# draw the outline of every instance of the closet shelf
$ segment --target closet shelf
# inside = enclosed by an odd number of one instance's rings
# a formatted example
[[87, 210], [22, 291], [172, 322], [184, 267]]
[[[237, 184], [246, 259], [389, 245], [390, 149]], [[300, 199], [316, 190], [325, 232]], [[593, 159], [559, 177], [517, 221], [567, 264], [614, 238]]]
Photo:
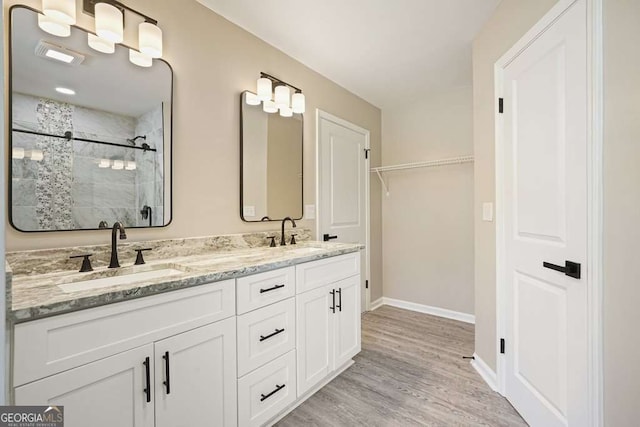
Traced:
[[472, 163], [474, 162], [474, 156], [470, 155], [466, 156], [463, 156], [429, 161], [401, 164], [371, 168], [370, 173], [376, 173], [388, 197], [390, 194], [388, 188], [382, 176], [382, 172], [405, 170], [411, 169], [432, 167]]

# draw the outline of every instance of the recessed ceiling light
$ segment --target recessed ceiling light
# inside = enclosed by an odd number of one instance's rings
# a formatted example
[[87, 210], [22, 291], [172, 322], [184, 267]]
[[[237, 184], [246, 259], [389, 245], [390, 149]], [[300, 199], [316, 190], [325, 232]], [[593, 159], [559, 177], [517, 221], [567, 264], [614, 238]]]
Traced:
[[69, 95], [74, 95], [77, 93], [73, 90], [68, 88], [61, 87], [57, 87], [54, 89], [58, 92], [62, 94]]
[[66, 54], [62, 52], [56, 50], [50, 49], [49, 48], [45, 54], [46, 57], [58, 60], [62, 62], [69, 63], [70, 63], [75, 60], [74, 56]]

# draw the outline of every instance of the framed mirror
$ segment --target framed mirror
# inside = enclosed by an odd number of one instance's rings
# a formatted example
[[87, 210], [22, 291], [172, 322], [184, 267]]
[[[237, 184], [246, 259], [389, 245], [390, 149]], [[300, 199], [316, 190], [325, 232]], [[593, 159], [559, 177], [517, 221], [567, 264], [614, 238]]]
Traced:
[[25, 6], [13, 6], [10, 11], [9, 72], [9, 134], [11, 162], [9, 169], [9, 218], [13, 227], [22, 232], [34, 232], [109, 228], [118, 220], [126, 227], [159, 227], [169, 225], [171, 218], [172, 68], [163, 60], [154, 60], [151, 67], [141, 67], [129, 62], [129, 48], [116, 44], [114, 54], [101, 53], [88, 47], [88, 32], [73, 26], [69, 37], [57, 37], [41, 30], [38, 25], [38, 12]]
[[246, 91], [241, 94], [240, 181], [240, 213], [243, 220], [248, 222], [271, 221], [279, 221], [288, 216], [294, 219], [301, 219], [303, 215], [303, 114], [295, 114], [291, 117], [283, 117], [276, 113], [265, 113], [261, 105], [249, 105], [246, 101], [250, 92]]

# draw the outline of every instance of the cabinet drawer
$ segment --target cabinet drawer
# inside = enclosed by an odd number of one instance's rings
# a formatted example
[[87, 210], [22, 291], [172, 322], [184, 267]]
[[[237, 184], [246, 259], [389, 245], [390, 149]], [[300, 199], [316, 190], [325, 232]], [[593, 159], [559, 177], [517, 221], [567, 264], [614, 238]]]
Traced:
[[289, 405], [295, 401], [297, 397], [296, 388], [295, 349], [238, 380], [238, 418], [240, 426], [260, 426], [275, 416]]
[[16, 325], [14, 339], [14, 387], [75, 367], [191, 329], [232, 316], [235, 312], [235, 280], [228, 280], [209, 284], [61, 315]]
[[287, 268], [279, 269], [237, 279], [237, 311], [239, 315], [250, 311], [285, 299], [295, 295], [295, 267], [289, 267]]
[[295, 298], [290, 298], [286, 300], [243, 315], [238, 317], [237, 323], [238, 351], [238, 378], [283, 354], [295, 348]]
[[331, 283], [356, 275], [360, 273], [360, 252], [356, 252], [312, 262], [300, 264], [296, 266], [296, 286], [298, 294]]

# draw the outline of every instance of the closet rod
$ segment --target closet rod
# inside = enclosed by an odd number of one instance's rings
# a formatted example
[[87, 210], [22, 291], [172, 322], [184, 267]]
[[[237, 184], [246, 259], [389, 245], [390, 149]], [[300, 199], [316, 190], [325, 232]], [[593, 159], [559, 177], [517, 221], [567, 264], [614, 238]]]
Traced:
[[409, 163], [371, 168], [370, 173], [375, 172], [377, 175], [388, 197], [390, 194], [388, 188], [382, 176], [381, 172], [404, 170], [420, 168], [433, 167], [451, 165], [470, 163], [474, 163], [474, 156], [468, 155], [469, 156], [464, 156], [420, 162]]

